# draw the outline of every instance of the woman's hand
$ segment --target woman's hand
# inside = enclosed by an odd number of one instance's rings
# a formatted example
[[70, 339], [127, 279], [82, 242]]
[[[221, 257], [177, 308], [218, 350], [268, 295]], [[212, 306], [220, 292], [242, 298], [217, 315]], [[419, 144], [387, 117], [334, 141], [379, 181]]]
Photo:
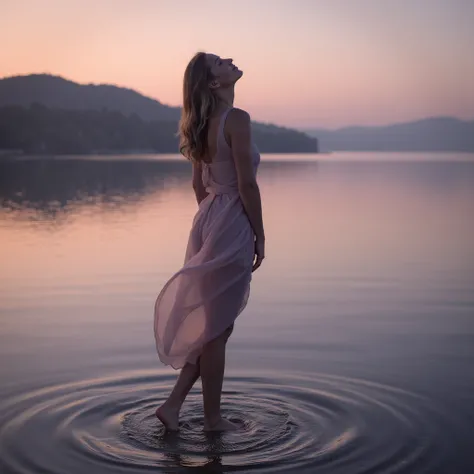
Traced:
[[253, 265], [252, 272], [253, 272], [261, 266], [262, 262], [265, 257], [265, 240], [263, 239], [257, 239], [255, 242], [255, 261]]

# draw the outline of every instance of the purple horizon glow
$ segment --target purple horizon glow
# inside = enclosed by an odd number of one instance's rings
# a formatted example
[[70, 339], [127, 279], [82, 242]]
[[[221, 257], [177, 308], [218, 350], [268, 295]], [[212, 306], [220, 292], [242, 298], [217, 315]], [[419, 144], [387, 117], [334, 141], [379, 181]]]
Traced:
[[249, 110], [253, 119], [287, 126], [333, 128], [348, 125], [378, 125], [433, 116], [452, 116], [474, 120], [474, 57], [471, 46], [474, 42], [474, 1], [460, 0], [359, 0], [355, 2], [339, 0], [259, 0], [242, 0], [237, 4], [227, 0], [175, 1], [136, 0], [60, 1], [7, 0], [2, 3], [0, 22], [0, 41], [4, 46], [0, 51], [0, 77], [45, 72], [58, 75], [82, 83], [110, 83], [134, 89], [169, 105], [180, 105], [183, 72], [187, 62], [198, 49], [233, 58], [245, 74], [236, 87], [236, 105]]

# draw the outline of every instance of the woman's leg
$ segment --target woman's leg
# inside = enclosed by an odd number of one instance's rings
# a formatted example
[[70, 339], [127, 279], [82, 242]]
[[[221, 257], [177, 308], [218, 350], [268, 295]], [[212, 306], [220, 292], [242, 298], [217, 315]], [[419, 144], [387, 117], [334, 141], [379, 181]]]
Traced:
[[179, 426], [179, 414], [181, 407], [194, 384], [200, 376], [200, 364], [198, 359], [196, 364], [192, 364], [188, 363], [182, 368], [175, 385], [167, 400], [156, 410], [156, 415], [168, 430], [178, 430]]
[[209, 342], [204, 347], [200, 359], [200, 373], [202, 381], [202, 385], [204, 406], [204, 414], [205, 418], [204, 427], [205, 431], [225, 431], [237, 429], [235, 425], [229, 421], [222, 418], [220, 408], [222, 388], [225, 365], [225, 355], [226, 343], [232, 332], [233, 324], [223, 334]]

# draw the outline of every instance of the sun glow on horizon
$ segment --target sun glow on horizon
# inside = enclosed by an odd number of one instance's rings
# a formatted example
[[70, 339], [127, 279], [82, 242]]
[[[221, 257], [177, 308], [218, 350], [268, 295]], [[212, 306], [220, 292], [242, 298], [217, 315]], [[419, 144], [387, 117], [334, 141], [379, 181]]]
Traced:
[[245, 74], [236, 87], [236, 105], [249, 110], [254, 120], [294, 127], [314, 127], [333, 128], [350, 125], [379, 125], [434, 116], [453, 116], [466, 119], [474, 119], [474, 90], [470, 84], [474, 75], [474, 56], [470, 53], [474, 38], [474, 3], [443, 0], [421, 0], [408, 6], [392, 0], [361, 0], [357, 5], [339, 0], [312, 2], [308, 0], [241, 1], [238, 8], [232, 2], [209, 0], [197, 3], [182, 0], [173, 2], [142, 0], [135, 3], [107, 0], [85, 6], [77, 0], [66, 2], [21, 0], [5, 2], [0, 20], [0, 40], [10, 47], [0, 50], [0, 77], [48, 72], [79, 83], [110, 84], [129, 88], [171, 106], [180, 106], [182, 77], [187, 61], [199, 49], [225, 56], [230, 55]]

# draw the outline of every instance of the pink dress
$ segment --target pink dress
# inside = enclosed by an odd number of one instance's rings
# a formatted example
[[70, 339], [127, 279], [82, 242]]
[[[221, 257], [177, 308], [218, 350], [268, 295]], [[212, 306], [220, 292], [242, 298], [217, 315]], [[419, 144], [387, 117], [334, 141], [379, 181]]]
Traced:
[[[221, 117], [218, 129], [217, 152], [210, 164], [203, 164], [202, 180], [209, 195], [201, 202], [192, 224], [183, 267], [166, 283], [159, 295], [155, 304], [154, 329], [157, 350], [160, 360], [176, 369], [183, 367], [187, 362], [195, 364], [202, 351], [203, 345], [223, 333], [235, 320], [245, 307], [248, 301], [254, 254], [254, 233], [243, 207], [238, 190], [237, 176], [231, 150], [224, 137], [224, 124], [230, 108]], [[252, 143], [252, 154], [255, 174], [261, 160], [256, 146]]]

